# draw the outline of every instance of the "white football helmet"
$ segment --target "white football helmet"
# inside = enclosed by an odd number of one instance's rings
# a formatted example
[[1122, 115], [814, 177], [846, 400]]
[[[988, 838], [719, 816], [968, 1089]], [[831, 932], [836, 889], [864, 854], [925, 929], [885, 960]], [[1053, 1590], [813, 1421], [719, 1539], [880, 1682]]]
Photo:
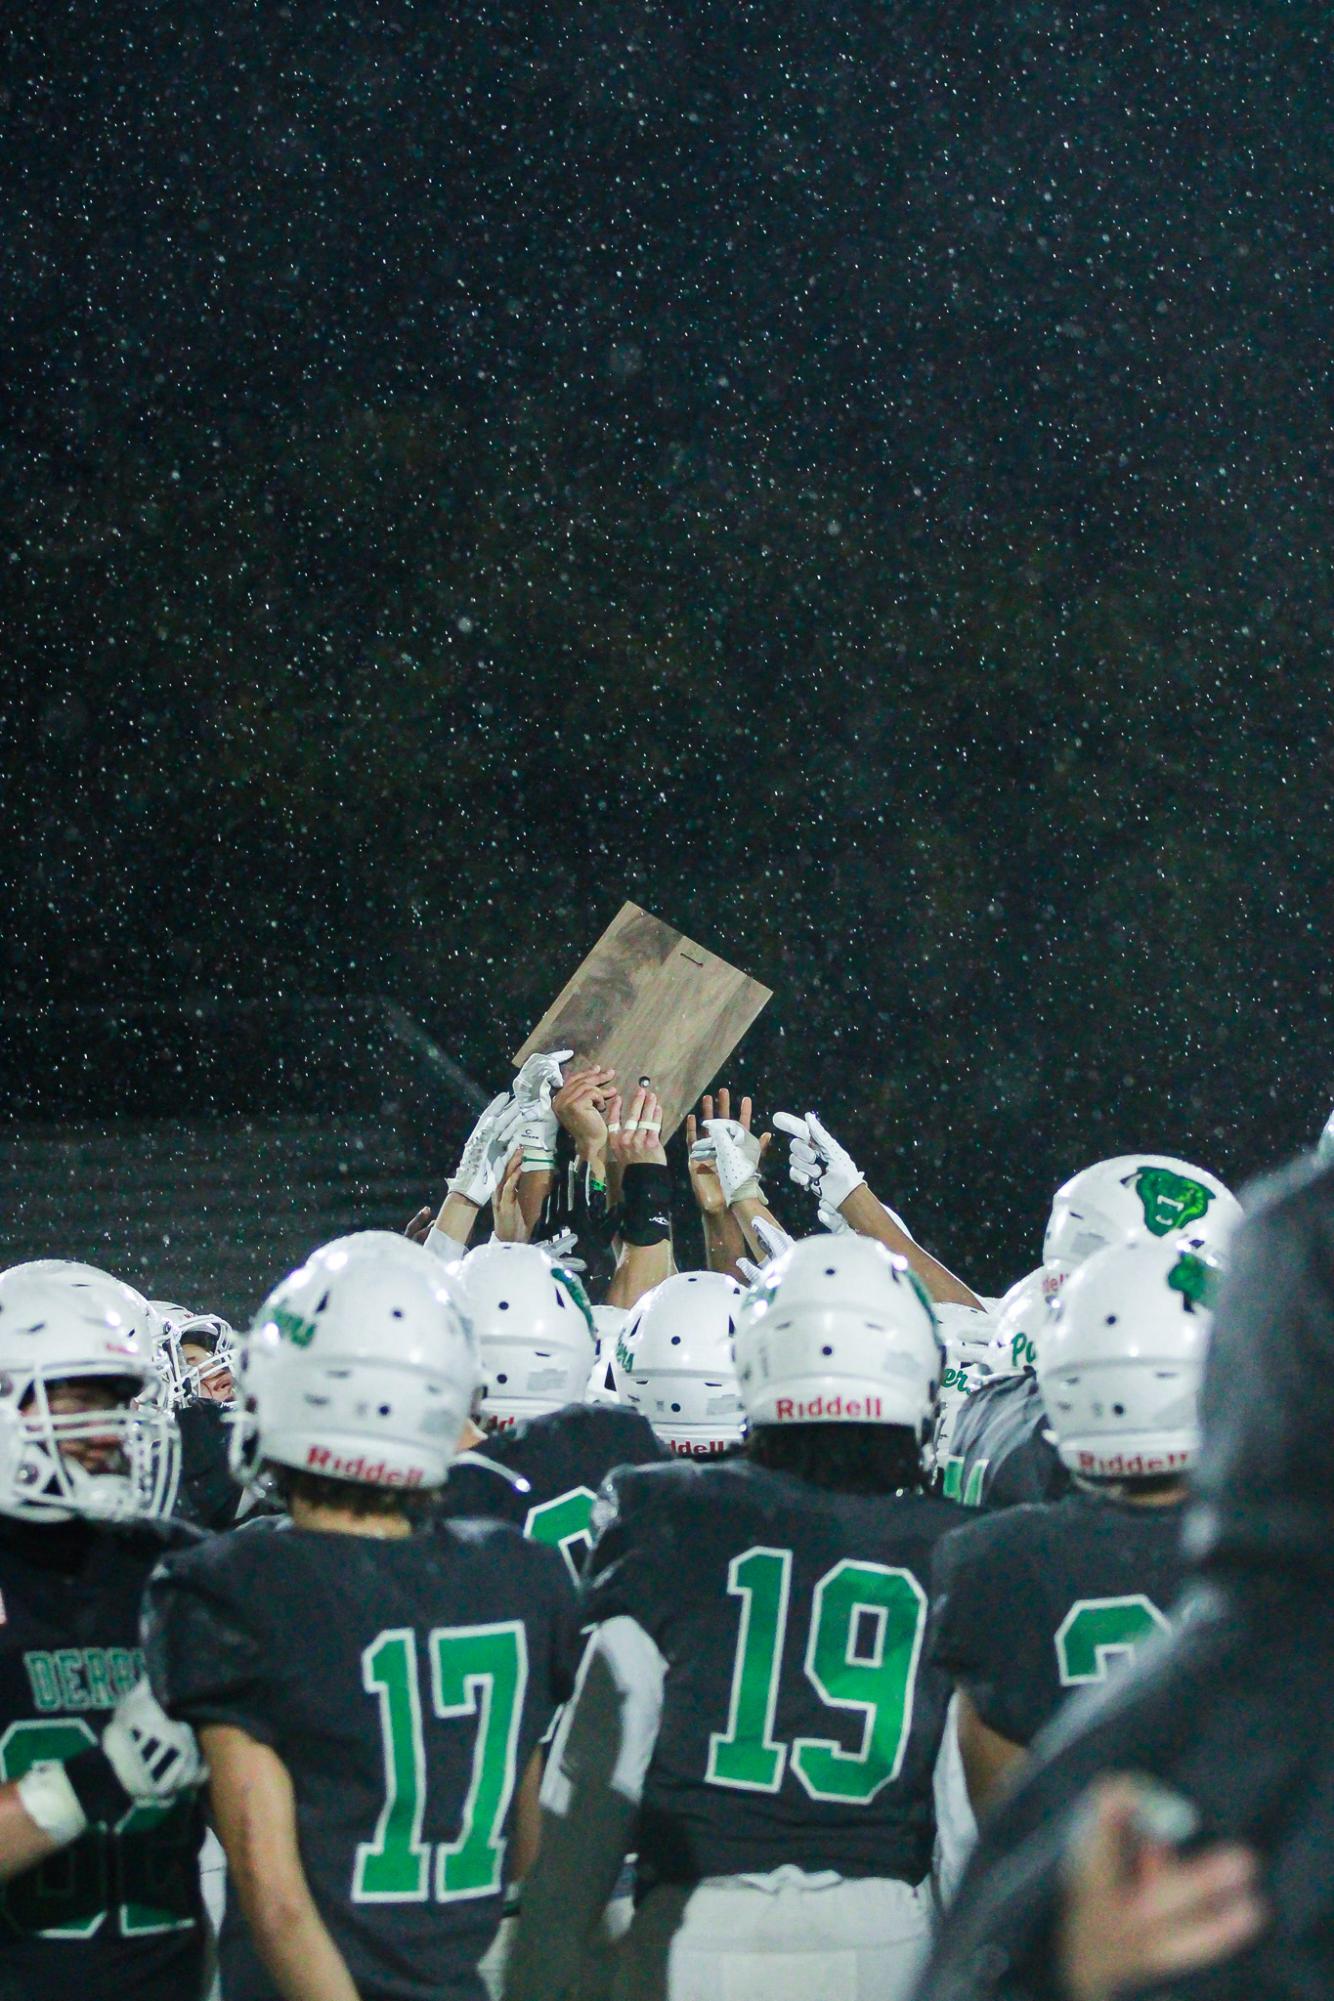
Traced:
[[765, 1272], [762, 1282], [748, 1293], [739, 1312], [735, 1347], [742, 1401], [752, 1425], [792, 1422], [867, 1422], [910, 1427], [925, 1444], [934, 1421], [945, 1361], [934, 1312], [924, 1288], [903, 1259], [870, 1239], [851, 1235], [803, 1239]]
[[[190, 1316], [174, 1329], [174, 1338], [181, 1360], [185, 1397], [198, 1396], [229, 1405], [235, 1401], [235, 1377], [238, 1343], [235, 1330], [221, 1315], [201, 1313]], [[183, 1353], [186, 1346], [198, 1346], [208, 1351], [203, 1359], [192, 1364]]]
[[1237, 1200], [1217, 1177], [1176, 1157], [1139, 1153], [1100, 1161], [1073, 1176], [1056, 1192], [1045, 1234], [1043, 1258], [1053, 1292], [1090, 1255], [1135, 1233], [1171, 1240], [1186, 1237], [1193, 1248], [1222, 1253], [1243, 1212]]
[[[152, 1345], [153, 1318], [141, 1293], [106, 1274], [60, 1261], [38, 1261], [0, 1274], [0, 1513], [51, 1522], [79, 1517], [97, 1521], [124, 1521], [169, 1515], [174, 1504], [180, 1471], [179, 1434], [162, 1390]], [[99, 1385], [118, 1399], [111, 1408], [61, 1409], [60, 1385]]]
[[0, 1286], [7, 1290], [31, 1280], [57, 1279], [77, 1294], [106, 1302], [135, 1329], [140, 1338], [151, 1347], [163, 1330], [163, 1322], [155, 1307], [138, 1288], [102, 1269], [80, 1261], [61, 1259], [40, 1259], [17, 1264], [0, 1271]]
[[360, 1484], [419, 1491], [443, 1484], [479, 1381], [476, 1348], [435, 1258], [405, 1237], [386, 1231], [364, 1231], [325, 1244], [274, 1289], [237, 1347], [239, 1408], [233, 1419], [230, 1453], [233, 1475], [244, 1484], [253, 1482], [265, 1460], [308, 1473]]
[[1222, 1269], [1211, 1256], [1188, 1248], [1180, 1239], [1166, 1241], [1140, 1234], [1095, 1253], [1073, 1274], [1053, 1304], [1037, 1359], [1038, 1382], [1059, 1456], [1072, 1472], [1087, 1480], [1130, 1479], [1180, 1474], [1192, 1464], [1198, 1447], [1198, 1391], [1212, 1323], [1212, 1306]]
[[741, 1440], [745, 1433], [745, 1421], [733, 1355], [733, 1337], [743, 1289], [726, 1274], [698, 1271], [671, 1275], [640, 1300], [616, 1345], [616, 1375], [621, 1401], [644, 1416], [664, 1443], [683, 1456], [711, 1457]]
[[1060, 1289], [1044, 1264], [1015, 1282], [1002, 1297], [994, 1320], [995, 1374], [1017, 1373], [1036, 1366], [1043, 1333], [1048, 1322], [1051, 1303]]
[[482, 1412], [496, 1428], [507, 1428], [525, 1419], [583, 1400], [594, 1360], [595, 1342], [591, 1308], [578, 1277], [553, 1261], [536, 1245], [492, 1241], [470, 1252], [452, 1274], [460, 1304], [471, 1325], [481, 1360]]

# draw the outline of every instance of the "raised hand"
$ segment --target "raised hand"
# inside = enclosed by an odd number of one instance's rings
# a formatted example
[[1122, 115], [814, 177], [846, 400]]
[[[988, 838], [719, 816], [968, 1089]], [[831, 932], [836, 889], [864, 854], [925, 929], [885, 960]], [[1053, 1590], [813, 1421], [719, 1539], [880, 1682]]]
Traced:
[[479, 1208], [491, 1199], [501, 1173], [517, 1140], [524, 1116], [524, 1108], [506, 1091], [495, 1096], [482, 1114], [465, 1144], [458, 1168], [447, 1184], [448, 1191]]
[[769, 1216], [758, 1215], [753, 1219], [751, 1227], [767, 1262], [774, 1260], [791, 1248], [795, 1240]]
[[713, 1145], [715, 1165], [728, 1207], [742, 1200], [760, 1200], [762, 1193], [759, 1180], [759, 1171], [762, 1149], [760, 1140], [738, 1121], [724, 1118], [706, 1120], [706, 1132]]
[[[705, 1094], [701, 1099], [698, 1118], [693, 1114], [686, 1119], [685, 1134], [692, 1191], [701, 1214], [707, 1268], [742, 1279], [739, 1261], [746, 1257], [747, 1243], [739, 1216], [730, 1209], [718, 1171], [716, 1141], [707, 1133], [707, 1123], [717, 1117], [731, 1120], [731, 1094], [725, 1087], [716, 1094]], [[738, 1124], [748, 1133], [753, 1110], [749, 1097], [740, 1099]], [[767, 1148], [771, 1136], [766, 1134], [760, 1139], [761, 1153]]]
[[516, 1147], [505, 1167], [492, 1198], [494, 1233], [497, 1240], [524, 1243], [530, 1240], [531, 1227], [524, 1215], [520, 1202], [519, 1183], [525, 1168], [525, 1154], [521, 1145]]
[[667, 1164], [666, 1152], [661, 1141], [662, 1114], [659, 1099], [651, 1089], [639, 1085], [630, 1099], [624, 1120], [618, 1116], [622, 1102], [617, 1096], [608, 1102], [607, 1118], [612, 1156], [622, 1168], [638, 1163]]
[[731, 1119], [731, 1093], [725, 1086], [718, 1091], [716, 1102], [711, 1094], [705, 1094], [701, 1101], [700, 1119], [705, 1133], [700, 1138], [696, 1119], [692, 1116], [685, 1121], [691, 1179], [697, 1202], [704, 1214], [716, 1213], [740, 1196], [725, 1194], [718, 1166], [719, 1140], [712, 1127], [720, 1122], [729, 1128], [731, 1140], [752, 1164], [751, 1176], [740, 1175], [735, 1153], [729, 1152], [729, 1159], [738, 1171], [732, 1180], [743, 1189], [748, 1178], [755, 1181], [753, 1196], [759, 1197], [758, 1170], [773, 1137], [767, 1133], [754, 1140], [751, 1131], [754, 1101], [747, 1095], [740, 1099], [737, 1119]]
[[818, 1204], [831, 1210], [839, 1210], [854, 1190], [864, 1185], [865, 1177], [847, 1152], [827, 1130], [813, 1111], [803, 1117], [785, 1113], [775, 1115], [774, 1125], [790, 1136], [789, 1175], [792, 1181], [812, 1193]]
[[559, 1122], [570, 1133], [580, 1157], [586, 1160], [605, 1158], [608, 1136], [605, 1108], [615, 1094], [611, 1087], [615, 1076], [614, 1069], [596, 1066], [572, 1073], [551, 1100], [551, 1108]]
[[573, 1050], [565, 1049], [529, 1056], [516, 1074], [513, 1086], [513, 1096], [522, 1103], [537, 1102], [549, 1107], [553, 1096], [561, 1087], [563, 1080], [563, 1065], [573, 1057]]
[[404, 1227], [403, 1234], [410, 1240], [418, 1244], [424, 1245], [431, 1229], [435, 1214], [435, 1210], [425, 1205], [412, 1216]]
[[[692, 1192], [702, 1216], [723, 1216], [728, 1208], [716, 1167], [716, 1148], [711, 1139], [700, 1138], [696, 1117], [693, 1113], [687, 1116], [685, 1123], [688, 1169]], [[701, 1117], [706, 1120], [713, 1118], [713, 1098], [706, 1094], [702, 1100]]]
[[553, 1094], [561, 1090], [562, 1066], [572, 1055], [571, 1050], [558, 1050], [529, 1057], [515, 1076], [514, 1098], [523, 1110], [517, 1138], [523, 1149], [525, 1174], [548, 1172], [555, 1167], [558, 1118], [553, 1106]]

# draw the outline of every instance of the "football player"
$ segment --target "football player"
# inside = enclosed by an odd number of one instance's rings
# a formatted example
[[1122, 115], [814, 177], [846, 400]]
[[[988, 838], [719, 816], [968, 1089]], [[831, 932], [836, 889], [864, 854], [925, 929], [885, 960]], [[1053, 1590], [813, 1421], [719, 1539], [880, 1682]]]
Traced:
[[[1200, 1589], [1170, 1637], [1058, 1719], [1017, 1788], [994, 1808], [943, 1930], [919, 2001], [1104, 2001], [1123, 1993], [1207, 1993], [1211, 2001], [1324, 1995], [1334, 1992], [1334, 1889], [1323, 1861], [1334, 1835], [1334, 1745], [1326, 1696], [1334, 1666], [1331, 1561], [1334, 1508], [1334, 1171], [1303, 1163], [1259, 1199], [1228, 1251], [1229, 1276], [1219, 1297], [1200, 1398], [1201, 1443], [1186, 1520], [1185, 1548]], [[1091, 1803], [1110, 1825], [1112, 1865], [1072, 1888], [1071, 1865], [1088, 1827]], [[1175, 1925], [1142, 1910], [1159, 1869], [1147, 1850], [1176, 1849]], [[1213, 1868], [1213, 1926], [1185, 1928], [1185, 1877]], [[1141, 1812], [1135, 1798], [1109, 1803], [1105, 1776], [1136, 1774], [1155, 1782]], [[1248, 1943], [1250, 1948], [1197, 1982], [1181, 1978], [1188, 1967]], [[1258, 1862], [1258, 1878], [1245, 1876], [1248, 1854]], [[1090, 1898], [1107, 1921], [1090, 1923]]]
[[981, 1382], [958, 1410], [938, 1462], [943, 1494], [971, 1506], [996, 1508], [1057, 1498], [1069, 1491], [1070, 1477], [1048, 1437], [1048, 1418], [1038, 1387], [1036, 1366], [1054, 1289], [1041, 1266], [1011, 1287], [1000, 1302], [995, 1327], [999, 1366], [989, 1381]]
[[609, 1482], [583, 1588], [583, 1615], [596, 1627], [575, 1698], [557, 1731], [544, 1789], [540, 1860], [528, 1882], [506, 1992], [511, 2001], [556, 2001], [570, 1991], [579, 1944], [600, 1911], [624, 1853], [638, 1840], [638, 1897], [616, 1991], [683, 2001], [725, 1993], [735, 2001], [801, 1992], [834, 2001], [901, 1996], [910, 1984], [927, 1934], [933, 1776], [949, 1684], [923, 1657], [931, 1551], [962, 1514], [925, 1490], [923, 1466], [944, 1360], [928, 1297], [903, 1260], [854, 1235], [802, 1241], [776, 1261], [740, 1308], [736, 1366], [751, 1430], [743, 1456], [618, 1471]]
[[191, 1733], [161, 1716], [141, 1679], [140, 1610], [147, 1578], [164, 1551], [194, 1540], [194, 1532], [167, 1521], [178, 1467], [174, 1426], [158, 1384], [147, 1301], [107, 1274], [46, 1262], [0, 1275], [0, 1824], [0, 1993], [9, 2001], [191, 2001], [203, 1992], [207, 1939], [198, 1883], [203, 1811], [188, 1791], [203, 1775]]
[[[1101, 1161], [1073, 1176], [1055, 1194], [1044, 1238], [1041, 1290], [1049, 1305], [1072, 1272], [1095, 1252], [1136, 1233], [1163, 1241], [1180, 1239], [1191, 1249], [1222, 1255], [1242, 1213], [1239, 1202], [1215, 1176], [1176, 1157], [1137, 1153]], [[987, 1386], [968, 1402], [951, 1441], [954, 1467], [946, 1469], [946, 1490], [968, 1504], [995, 1508], [1057, 1498], [1069, 1488], [1069, 1477], [1047, 1435], [1046, 1414], [1031, 1363], [1021, 1375]], [[1026, 1331], [1040, 1352], [1042, 1314], [1036, 1310]]]
[[616, 1465], [649, 1463], [669, 1454], [642, 1414], [627, 1408], [583, 1401], [595, 1354], [592, 1312], [577, 1276], [552, 1262], [538, 1246], [494, 1243], [479, 1247], [451, 1270], [450, 1280], [477, 1341], [481, 1376], [480, 1413], [485, 1432], [474, 1427], [439, 1501], [442, 1514], [452, 1519], [480, 1516], [511, 1521], [526, 1534], [561, 1551], [573, 1575], [577, 1573], [590, 1542], [593, 1505], [602, 1482]]
[[1066, 1499], [993, 1512], [951, 1535], [939, 1549], [933, 1583], [932, 1655], [959, 1686], [958, 1733], [972, 1807], [980, 1814], [1023, 1760], [1028, 1747], [1072, 1689], [1098, 1684], [1149, 1637], [1164, 1630], [1181, 1588], [1180, 1511], [1198, 1441], [1197, 1398], [1219, 1269], [1213, 1261], [1169, 1241], [1138, 1236], [1093, 1254], [1062, 1289], [1043, 1337], [1037, 1375], [1057, 1449], [1076, 1486]]
[[499, 1926], [519, 1784], [557, 1703], [568, 1695], [576, 1645], [573, 1592], [560, 1559], [498, 1523], [438, 1522], [429, 1511], [466, 1419], [477, 1375], [476, 1351], [435, 1258], [389, 1233], [369, 1232], [328, 1244], [270, 1294], [239, 1354], [241, 1411], [232, 1442], [236, 1474], [248, 1482], [265, 1468], [286, 1498], [290, 1520], [256, 1524], [167, 1560], [151, 1584], [144, 1630], [152, 1680], [167, 1709], [196, 1725], [210, 1765], [213, 1813], [227, 1855], [230, 1899], [220, 1955], [226, 2001], [398, 2001], [404, 1994], [480, 1995], [477, 1966]]
[[230, 1325], [219, 1315], [206, 1313], [192, 1316], [176, 1330], [183, 1361], [187, 1372], [187, 1394], [193, 1394], [205, 1400], [225, 1404], [234, 1402], [233, 1364], [235, 1352], [235, 1334]]
[[935, 1308], [945, 1353], [946, 1363], [933, 1449], [934, 1464], [948, 1467], [954, 1430], [967, 1399], [985, 1387], [997, 1374], [1007, 1369], [999, 1346], [997, 1323], [987, 1311], [955, 1304]]

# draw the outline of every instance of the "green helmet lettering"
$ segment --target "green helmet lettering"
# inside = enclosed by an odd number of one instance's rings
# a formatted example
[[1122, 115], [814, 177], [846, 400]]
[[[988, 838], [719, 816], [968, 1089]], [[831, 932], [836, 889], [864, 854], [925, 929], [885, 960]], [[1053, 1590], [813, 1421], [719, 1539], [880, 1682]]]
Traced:
[[282, 1338], [301, 1348], [309, 1347], [317, 1328], [314, 1321], [305, 1319], [287, 1307], [279, 1306], [274, 1309], [271, 1316], [273, 1322]]

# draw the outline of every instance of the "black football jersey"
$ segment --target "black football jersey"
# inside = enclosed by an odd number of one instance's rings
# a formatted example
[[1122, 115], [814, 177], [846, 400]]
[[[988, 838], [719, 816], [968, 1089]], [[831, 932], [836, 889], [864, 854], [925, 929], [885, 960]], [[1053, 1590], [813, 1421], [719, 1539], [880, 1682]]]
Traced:
[[917, 1884], [930, 1869], [934, 1828], [932, 1779], [950, 1687], [924, 1655], [931, 1556], [937, 1541], [964, 1518], [956, 1507], [932, 1495], [864, 1497], [829, 1492], [740, 1458], [621, 1470], [609, 1482], [583, 1588], [585, 1619], [596, 1623], [627, 1614], [652, 1638], [667, 1664], [662, 1713], [643, 1793], [638, 1834], [640, 1886], [770, 1870], [788, 1864], [852, 1876], [891, 1876]]
[[560, 1549], [573, 1575], [579, 1575], [590, 1544], [594, 1501], [605, 1479], [615, 1467], [656, 1462], [673, 1456], [641, 1414], [617, 1407], [572, 1404], [489, 1436], [472, 1455], [464, 1455], [450, 1470], [439, 1508], [443, 1518], [488, 1517], [510, 1521], [531, 1538]]
[[[95, 1823], [78, 1841], [0, 1888], [0, 1996], [5, 2001], [192, 2001], [202, 1991], [206, 1938], [197, 1863], [203, 1835], [203, 1806], [197, 1796], [168, 1805], [135, 1806], [113, 1827]], [[0, 1779], [17, 1780], [37, 1761], [64, 1761], [98, 1742], [112, 1708], [143, 1674], [139, 1618], [148, 1577], [165, 1551], [198, 1542], [195, 1531], [171, 1524], [113, 1527], [81, 1522], [42, 1524], [0, 1519]]]
[[1033, 1371], [988, 1382], [967, 1398], [955, 1424], [949, 1457], [942, 1470], [943, 1494], [968, 1506], [998, 1509], [1035, 1501], [1054, 1500], [1070, 1491], [1071, 1478], [1045, 1434], [1049, 1423]]
[[[276, 1751], [294, 1783], [301, 1854], [311, 1893], [364, 2001], [471, 2001], [484, 1993], [476, 1969], [501, 1920], [514, 1792], [530, 1756], [571, 1687], [579, 1647], [573, 1587], [561, 1559], [497, 1522], [440, 1522], [400, 1540], [315, 1532], [261, 1519], [161, 1567], [151, 1583], [144, 1631], [150, 1676], [163, 1705], [196, 1726], [230, 1723]], [[275, 1991], [230, 1905], [220, 1955], [226, 2001], [275, 2001]]]
[[930, 1647], [933, 1660], [967, 1692], [984, 1724], [1016, 1744], [1027, 1745], [1073, 1690], [1099, 1683], [1151, 1636], [1166, 1630], [1185, 1578], [1180, 1547], [1182, 1513], [1177, 1506], [1137, 1506], [1077, 1491], [1055, 1503], [1021, 1505], [970, 1523], [945, 1539], [936, 1553]]

